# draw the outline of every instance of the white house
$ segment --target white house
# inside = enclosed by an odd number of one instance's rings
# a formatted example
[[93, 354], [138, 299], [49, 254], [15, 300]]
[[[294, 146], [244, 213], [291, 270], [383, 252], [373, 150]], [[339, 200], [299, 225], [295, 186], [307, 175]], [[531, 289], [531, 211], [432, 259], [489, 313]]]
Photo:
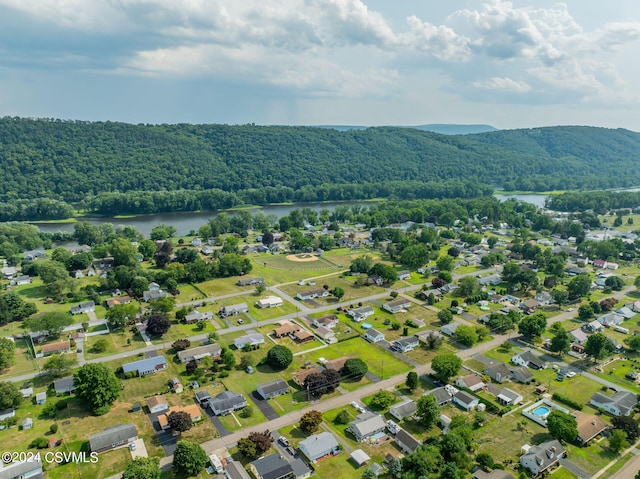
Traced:
[[560, 459], [565, 456], [565, 449], [558, 440], [550, 440], [537, 446], [525, 447], [525, 452], [520, 458], [520, 462], [521, 466], [529, 470], [534, 477], [547, 470], [552, 466], [559, 462]]
[[259, 345], [264, 343], [264, 336], [259, 333], [251, 333], [234, 339], [234, 346], [238, 349], [242, 349], [248, 346], [253, 347], [259, 346]]
[[594, 393], [589, 402], [589, 404], [606, 411], [615, 416], [629, 416], [638, 402], [637, 394], [626, 391], [618, 391], [611, 397], [599, 392]]
[[281, 297], [273, 296], [269, 296], [264, 298], [257, 301], [256, 305], [261, 308], [270, 308], [277, 307], [281, 306], [284, 302]]
[[407, 417], [411, 417], [416, 413], [417, 409], [417, 403], [413, 400], [409, 399], [393, 405], [389, 409], [389, 413], [393, 416], [400, 421]]
[[366, 331], [364, 338], [373, 343], [376, 343], [384, 340], [385, 339], [384, 334], [372, 328], [371, 328]]
[[247, 313], [249, 310], [247, 303], [240, 303], [232, 305], [224, 306], [220, 309], [220, 314], [223, 318], [227, 316], [232, 316], [237, 315], [241, 313]]
[[459, 406], [464, 410], [469, 411], [475, 408], [479, 403], [479, 399], [472, 395], [464, 391], [459, 391], [453, 395], [453, 402]]
[[393, 314], [400, 312], [409, 308], [411, 304], [410, 300], [404, 299], [397, 299], [386, 303], [382, 305], [382, 309], [383, 309]]
[[366, 306], [358, 308], [349, 310], [346, 315], [351, 316], [354, 321], [359, 322], [363, 321], [369, 316], [374, 314], [374, 309], [370, 306]]

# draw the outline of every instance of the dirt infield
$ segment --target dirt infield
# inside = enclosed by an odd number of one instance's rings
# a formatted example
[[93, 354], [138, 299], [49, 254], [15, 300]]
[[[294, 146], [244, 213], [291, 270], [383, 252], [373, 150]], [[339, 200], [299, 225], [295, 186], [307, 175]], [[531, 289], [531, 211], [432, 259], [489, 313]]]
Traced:
[[318, 256], [310, 254], [302, 254], [298, 255], [287, 255], [285, 259], [296, 262], [310, 262], [319, 260]]

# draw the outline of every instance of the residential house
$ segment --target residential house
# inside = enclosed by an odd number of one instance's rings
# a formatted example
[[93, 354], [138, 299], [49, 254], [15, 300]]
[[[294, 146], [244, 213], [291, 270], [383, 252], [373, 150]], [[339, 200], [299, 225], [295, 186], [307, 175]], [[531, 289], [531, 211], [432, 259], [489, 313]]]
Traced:
[[208, 401], [209, 407], [216, 416], [229, 414], [234, 411], [241, 409], [247, 406], [247, 402], [243, 395], [229, 391], [224, 391]]
[[74, 393], [76, 390], [74, 377], [71, 376], [63, 378], [54, 381], [54, 388], [56, 395], [60, 395], [70, 393]]
[[473, 392], [478, 392], [486, 389], [487, 385], [483, 382], [481, 377], [475, 374], [470, 374], [470, 375], [458, 377], [455, 382], [456, 386], [469, 389]]
[[314, 331], [316, 335], [327, 343], [330, 344], [337, 342], [337, 339], [334, 331], [325, 327], [320, 326]]
[[41, 392], [36, 394], [35, 399], [37, 405], [44, 405], [46, 402], [47, 396], [46, 392]]
[[250, 462], [248, 466], [249, 470], [256, 479], [295, 479], [295, 474], [291, 464], [280, 456], [279, 454], [274, 454], [260, 458], [254, 461]]
[[464, 391], [459, 391], [452, 396], [452, 401], [466, 411], [469, 411], [475, 408], [479, 403], [479, 399], [476, 397]]
[[317, 367], [313, 367], [299, 371], [297, 371], [292, 374], [292, 379], [296, 385], [300, 387], [304, 387], [306, 379], [309, 375], [321, 373], [323, 369]]
[[490, 472], [486, 472], [481, 469], [477, 469], [473, 474], [472, 479], [516, 479], [512, 474], [501, 469], [495, 469]]
[[0, 421], [3, 421], [7, 419], [15, 417], [15, 409], [13, 408], [10, 408], [0, 411]]
[[20, 394], [21, 394], [22, 398], [28, 398], [32, 396], [33, 394], [33, 387], [26, 387], [28, 388], [23, 388], [19, 390]]
[[607, 260], [597, 259], [593, 261], [593, 267], [596, 268], [603, 269], [607, 267]]
[[234, 339], [234, 345], [238, 350], [243, 349], [247, 347], [255, 348], [264, 343], [264, 336], [259, 333], [251, 333]]
[[281, 297], [273, 296], [269, 296], [264, 298], [257, 301], [256, 303], [257, 307], [262, 308], [270, 308], [277, 307], [281, 306], [284, 302]]
[[357, 322], [361, 322], [365, 320], [369, 316], [374, 314], [374, 309], [370, 306], [365, 306], [360, 308], [350, 309], [347, 313], [353, 320]]
[[614, 311], [616, 312], [615, 313], [620, 315], [624, 317], [625, 321], [626, 320], [633, 318], [636, 314], [633, 310], [626, 306], [624, 306]]
[[416, 413], [417, 409], [417, 405], [415, 401], [411, 399], [409, 399], [393, 405], [389, 409], [389, 413], [399, 421], [412, 416]]
[[455, 283], [448, 283], [437, 289], [443, 294], [453, 293], [451, 292], [455, 291], [458, 287], [459, 286]]
[[640, 312], [640, 299], [639, 301], [629, 302], [631, 303], [627, 303], [624, 305], [632, 310], [632, 311], [637, 313]]
[[397, 272], [397, 276], [398, 280], [406, 280], [410, 278], [411, 274], [409, 270], [402, 270]]
[[415, 452], [422, 444], [422, 443], [404, 429], [400, 429], [395, 436], [394, 439], [396, 443], [403, 453], [408, 454]]
[[95, 311], [95, 302], [93, 301], [87, 301], [71, 307], [70, 310], [71, 314], [74, 315], [86, 313]]
[[330, 432], [320, 432], [322, 433], [312, 435], [302, 441], [299, 441], [298, 448], [302, 453], [310, 462], [314, 463], [323, 458], [339, 454], [341, 453], [341, 449], [337, 440]]
[[39, 454], [35, 454], [32, 456], [28, 456], [28, 460], [26, 460], [19, 462], [0, 463], [0, 478], [5, 479], [43, 479], [43, 463]]
[[43, 345], [41, 349], [43, 356], [47, 356], [53, 354], [57, 354], [66, 353], [70, 351], [70, 341], [68, 340], [59, 342], [53, 343]]
[[373, 285], [382, 287], [385, 283], [385, 281], [382, 277], [375, 275], [371, 275], [367, 278], [366, 283], [366, 285]]
[[526, 449], [526, 451], [520, 458], [520, 465], [529, 470], [534, 478], [551, 467], [558, 463], [561, 458], [565, 456], [565, 449], [558, 440], [549, 440], [537, 446], [532, 446]]
[[408, 299], [397, 299], [389, 302], [382, 305], [382, 309], [383, 309], [393, 314], [404, 311], [410, 307], [411, 303]]
[[507, 381], [511, 379], [511, 372], [507, 365], [503, 363], [492, 363], [485, 368], [483, 374], [489, 376], [494, 382], [501, 383]]
[[[22, 430], [28, 430], [33, 428], [33, 419], [30, 417], [26, 417], [22, 422], [21, 427], [22, 425]], [[0, 475], [2, 471], [2, 468], [0, 468]]]
[[201, 312], [196, 310], [184, 316], [184, 323], [189, 324], [198, 323], [196, 322], [202, 321], [213, 320], [213, 313], [209, 311]]
[[543, 291], [538, 293], [533, 298], [542, 306], [551, 304], [553, 301], [552, 295], [548, 292], [547, 291]]
[[351, 452], [350, 457], [358, 467], [360, 467], [372, 459], [361, 449], [358, 449]]
[[264, 279], [261, 277], [253, 277], [249, 278], [242, 278], [238, 280], [236, 284], [239, 286], [252, 286], [262, 284], [264, 284]]
[[619, 325], [623, 322], [625, 318], [621, 315], [616, 313], [610, 313], [599, 316], [595, 319], [605, 327], [613, 327]]
[[407, 337], [401, 338], [392, 342], [391, 348], [396, 351], [404, 353], [411, 351], [416, 348], [419, 344], [419, 339], [415, 336], [409, 336]]
[[313, 334], [308, 331], [302, 329], [292, 333], [290, 336], [296, 343], [300, 344], [314, 340], [314, 338]]
[[[149, 286], [149, 290], [143, 292], [143, 299], [145, 302], [156, 301], [167, 297], [168, 293], [160, 289], [156, 289], [155, 286], [158, 286], [157, 283], [151, 283]], [[152, 290], [152, 285], [154, 286]]]
[[444, 325], [440, 328], [440, 332], [444, 335], [451, 337], [455, 335], [455, 332], [457, 329], [461, 324], [461, 323], [456, 322], [452, 322]]
[[569, 335], [571, 339], [572, 339], [574, 343], [581, 345], [585, 344], [588, 338], [587, 334], [582, 330], [580, 329], [576, 329], [569, 331]]
[[441, 407], [452, 402], [453, 398], [449, 388], [443, 387], [439, 387], [434, 389], [427, 393], [433, 395], [436, 399], [438, 406]]
[[531, 314], [535, 313], [540, 306], [540, 304], [537, 300], [533, 299], [527, 299], [529, 300], [522, 301], [520, 304], [520, 309], [521, 309], [527, 314]]
[[24, 252], [24, 259], [31, 261], [37, 260], [38, 258], [42, 258], [46, 257], [46, 254], [44, 249], [34, 249], [36, 250], [32, 250]]
[[343, 368], [346, 361], [353, 358], [353, 356], [343, 356], [336, 359], [325, 361], [323, 364], [324, 368], [330, 370], [334, 370], [340, 372]]
[[110, 298], [105, 301], [106, 307], [110, 309], [111, 309], [117, 305], [128, 304], [132, 301], [131, 300], [130, 296], [124, 295], [126, 296], [122, 296]]
[[166, 399], [163, 395], [158, 395], [150, 397], [147, 401], [147, 403], [150, 413], [158, 413], [167, 410], [169, 407], [168, 403]]
[[606, 430], [608, 426], [601, 418], [595, 415], [584, 413], [580, 411], [575, 411], [570, 414], [576, 419], [578, 434], [577, 439], [579, 443], [585, 445], [590, 441]]
[[200, 247], [202, 244], [202, 240], [199, 238], [193, 238], [191, 242], [191, 245], [195, 247]]
[[384, 340], [385, 339], [384, 334], [376, 330], [377, 329], [370, 328], [365, 332], [364, 337], [364, 338], [373, 343], [376, 343]]
[[165, 370], [167, 367], [167, 363], [164, 356], [159, 355], [125, 364], [122, 365], [124, 375], [132, 372], [136, 372], [138, 376], [142, 376], [155, 373], [160, 370]]
[[378, 414], [371, 412], [365, 412], [358, 415], [356, 419], [350, 423], [346, 430], [353, 434], [358, 442], [364, 441], [379, 433], [384, 431], [386, 427], [384, 419]]
[[546, 364], [544, 360], [534, 355], [530, 350], [526, 350], [526, 351], [516, 354], [511, 358], [511, 362], [519, 366], [528, 367], [538, 370], [546, 368]]
[[227, 462], [224, 469], [225, 479], [252, 479], [250, 475], [246, 471], [243, 465], [239, 462], [233, 461], [235, 462]]
[[329, 296], [330, 294], [328, 291], [322, 288], [310, 290], [301, 292], [296, 295], [296, 298], [300, 300], [308, 300], [316, 298], [323, 298]]
[[203, 389], [198, 391], [195, 394], [195, 398], [198, 404], [204, 408], [208, 407], [208, 403], [211, 398], [210, 394], [207, 390]]
[[328, 329], [334, 328], [339, 322], [337, 317], [334, 313], [329, 315], [326, 315], [322, 317], [313, 319], [312, 323], [316, 328], [324, 327]]
[[99, 453], [114, 449], [123, 445], [131, 443], [138, 438], [138, 433], [134, 424], [130, 423], [123, 423], [105, 428], [102, 432], [89, 436], [89, 447], [90, 451]]
[[178, 378], [172, 378], [170, 382], [172, 388], [175, 393], [182, 393], [184, 390], [183, 386], [179, 380]]
[[31, 278], [27, 275], [20, 275], [15, 278], [15, 285], [19, 286], [29, 284], [31, 283]]
[[256, 389], [258, 393], [263, 399], [267, 399], [285, 394], [289, 392], [289, 388], [287, 383], [281, 379], [276, 379], [269, 382], [258, 385]]
[[415, 337], [417, 337], [419, 341], [425, 344], [429, 344], [432, 339], [438, 340], [442, 340], [442, 335], [439, 331], [431, 330], [426, 330], [415, 333]]
[[503, 405], [510, 405], [519, 404], [523, 401], [523, 397], [519, 394], [511, 389], [499, 387], [493, 384], [488, 384], [488, 391], [495, 396], [496, 401]]
[[17, 274], [17, 270], [15, 267], [11, 266], [3, 266], [1, 271], [5, 279], [14, 279]]
[[500, 274], [490, 274], [492, 275], [485, 276], [478, 279], [478, 284], [481, 286], [495, 286], [499, 285], [502, 281], [501, 276]]
[[195, 404], [191, 404], [184, 407], [179, 406], [175, 406], [168, 409], [164, 414], [160, 414], [157, 418], [161, 429], [166, 430], [172, 429], [169, 422], [169, 416], [174, 413], [183, 412], [187, 413], [190, 416], [192, 423], [202, 420], [202, 413], [199, 407]]
[[297, 324], [290, 321], [281, 321], [279, 327], [272, 330], [272, 333], [275, 338], [280, 338], [291, 335], [296, 332], [301, 330], [301, 327]]
[[221, 307], [220, 314], [223, 318], [227, 316], [233, 316], [237, 315], [241, 313], [246, 313], [250, 310], [246, 303], [238, 303], [240, 304], [235, 304]]
[[528, 384], [535, 379], [529, 368], [522, 366], [517, 367], [511, 367], [511, 379], [516, 382], [524, 384]]
[[201, 346], [184, 350], [177, 353], [177, 356], [181, 363], [185, 363], [191, 361], [199, 361], [207, 357], [210, 357], [216, 360], [220, 359], [221, 349], [220, 345], [215, 343]]
[[601, 332], [604, 330], [604, 326], [599, 321], [595, 320], [583, 325], [581, 328], [584, 331], [588, 333], [594, 333]]
[[638, 398], [637, 394], [627, 391], [618, 391], [611, 397], [599, 392], [594, 393], [590, 399], [589, 404], [606, 411], [615, 416], [629, 416], [638, 402]]

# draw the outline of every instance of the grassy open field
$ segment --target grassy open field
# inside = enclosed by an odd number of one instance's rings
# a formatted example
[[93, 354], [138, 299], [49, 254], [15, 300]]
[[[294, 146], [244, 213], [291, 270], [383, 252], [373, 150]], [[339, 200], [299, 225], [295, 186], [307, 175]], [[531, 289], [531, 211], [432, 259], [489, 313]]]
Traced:
[[[333, 290], [336, 286], [343, 289], [345, 293], [343, 297], [339, 300], [340, 302], [351, 301], [356, 301], [363, 297], [384, 292], [384, 288], [376, 286], [359, 286], [355, 284], [356, 278], [349, 276], [344, 276], [337, 274], [318, 279], [315, 286], [303, 285], [299, 285], [295, 283], [279, 286], [280, 290], [294, 297], [299, 293], [312, 289], [321, 288], [325, 285], [329, 286], [329, 291]], [[310, 301], [304, 303], [309, 307], [314, 307], [331, 305], [337, 303], [338, 299], [331, 295], [324, 298], [316, 298]]]

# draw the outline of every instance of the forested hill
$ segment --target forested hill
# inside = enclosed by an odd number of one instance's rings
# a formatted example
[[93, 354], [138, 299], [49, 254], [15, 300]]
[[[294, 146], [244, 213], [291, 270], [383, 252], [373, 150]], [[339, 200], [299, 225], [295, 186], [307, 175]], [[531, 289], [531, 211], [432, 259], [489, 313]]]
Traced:
[[396, 181], [438, 182], [452, 179], [510, 188], [541, 190], [556, 188], [606, 188], [640, 184], [640, 171], [637, 167], [640, 134], [628, 131], [581, 127], [557, 127], [534, 130], [497, 131], [475, 135], [441, 135], [416, 129], [384, 127], [355, 131], [338, 131], [324, 128], [244, 125], [136, 125], [108, 122], [90, 122], [5, 118], [0, 120], [0, 198], [5, 201], [21, 198], [47, 197], [73, 201], [107, 192], [219, 189], [228, 192], [272, 187], [299, 190], [320, 185], [382, 183]]

